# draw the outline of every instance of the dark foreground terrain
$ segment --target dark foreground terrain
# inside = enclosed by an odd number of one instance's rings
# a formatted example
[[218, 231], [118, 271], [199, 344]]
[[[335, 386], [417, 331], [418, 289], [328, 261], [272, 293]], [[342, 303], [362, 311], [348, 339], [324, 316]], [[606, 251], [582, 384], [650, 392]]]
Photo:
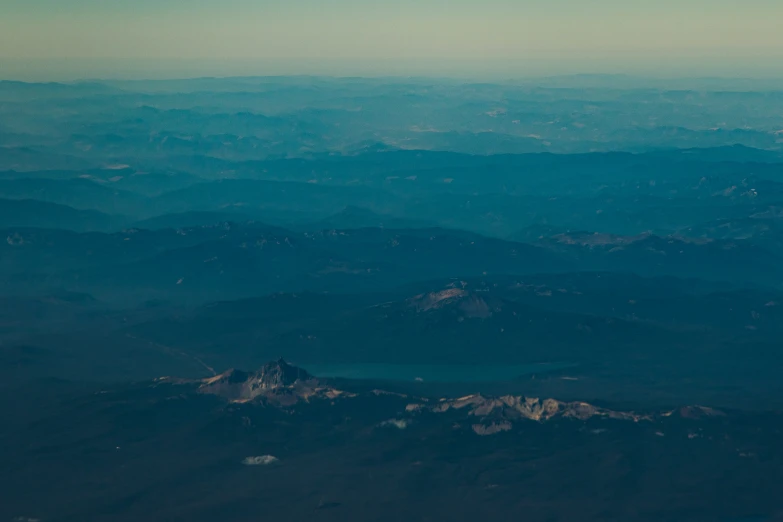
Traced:
[[449, 399], [384, 392], [365, 382], [321, 381], [281, 360], [250, 373], [233, 371], [201, 381], [168, 379], [97, 388], [58, 386], [30, 391], [31, 395], [45, 393], [49, 400], [32, 410], [20, 406], [34, 397], [22, 398], [15, 415], [1, 426], [0, 485], [4, 493], [0, 520], [92, 521], [333, 520], [469, 520], [746, 521], [779, 520], [783, 510], [779, 493], [783, 484], [783, 413], [752, 413], [686, 406], [664, 411], [619, 411], [582, 403], [509, 396], [495, 398], [478, 395]]

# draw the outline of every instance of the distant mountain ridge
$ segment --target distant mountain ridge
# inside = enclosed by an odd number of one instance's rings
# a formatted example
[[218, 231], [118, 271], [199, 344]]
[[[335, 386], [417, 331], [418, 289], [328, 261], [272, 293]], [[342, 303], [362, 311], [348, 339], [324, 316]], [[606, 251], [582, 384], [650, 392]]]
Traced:
[[108, 232], [118, 230], [127, 222], [126, 218], [93, 210], [80, 210], [64, 205], [29, 199], [0, 199], [0, 229], [9, 228], [39, 228], [73, 230], [79, 232], [90, 232], [95, 231]]
[[401, 423], [412, 422], [419, 416], [428, 412], [436, 414], [459, 412], [473, 422], [471, 430], [480, 435], [491, 435], [512, 429], [513, 423], [525, 420], [544, 422], [557, 418], [575, 419], [583, 422], [594, 417], [637, 422], [644, 421], [655, 422], [655, 418], [665, 418], [674, 414], [689, 418], [726, 416], [721, 411], [699, 406], [690, 406], [656, 414], [644, 414], [618, 411], [597, 407], [584, 402], [567, 402], [518, 396], [485, 397], [481, 395], [472, 395], [454, 399], [447, 398], [437, 399], [402, 395], [377, 389], [365, 394], [352, 393], [339, 390], [309, 374], [306, 370], [292, 365], [282, 359], [265, 364], [256, 372], [245, 372], [230, 370], [214, 377], [196, 381], [198, 392], [218, 396], [232, 403], [256, 403], [281, 407], [292, 407], [302, 401], [307, 402], [322, 400], [359, 400], [363, 394], [371, 402], [373, 397], [389, 395], [405, 403], [404, 411], [390, 412]]

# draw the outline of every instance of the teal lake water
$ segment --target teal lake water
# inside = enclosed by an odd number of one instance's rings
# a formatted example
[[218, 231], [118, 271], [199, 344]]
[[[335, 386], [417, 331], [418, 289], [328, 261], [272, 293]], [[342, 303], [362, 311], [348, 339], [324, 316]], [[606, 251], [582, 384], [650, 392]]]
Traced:
[[425, 382], [483, 382], [508, 381], [520, 377], [550, 372], [575, 367], [575, 364], [561, 363], [547, 363], [543, 364], [517, 365], [412, 365], [390, 364], [352, 364], [302, 365], [308, 372], [317, 377], [407, 381], [421, 380]]

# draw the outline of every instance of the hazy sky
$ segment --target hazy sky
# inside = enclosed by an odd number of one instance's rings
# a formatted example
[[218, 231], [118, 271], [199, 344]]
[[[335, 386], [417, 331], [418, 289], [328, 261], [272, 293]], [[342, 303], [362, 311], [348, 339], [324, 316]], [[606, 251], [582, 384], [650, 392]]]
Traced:
[[329, 72], [329, 68], [364, 69], [374, 73], [425, 72], [432, 67], [470, 72], [511, 70], [511, 75], [529, 72], [587, 72], [738, 73], [783, 74], [783, 0], [282, 0], [0, 0], [0, 59], [9, 71], [49, 66], [65, 71], [70, 67], [110, 67], [141, 71], [173, 62], [209, 74], [211, 69], [238, 69], [234, 73], [263, 64], [296, 72]]

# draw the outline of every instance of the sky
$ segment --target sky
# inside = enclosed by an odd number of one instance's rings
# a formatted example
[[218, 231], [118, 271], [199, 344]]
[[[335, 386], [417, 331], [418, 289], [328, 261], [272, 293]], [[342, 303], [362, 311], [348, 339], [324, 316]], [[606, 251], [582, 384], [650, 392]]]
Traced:
[[783, 76], [783, 0], [277, 0], [1, 0], [0, 5], [0, 76], [92, 75], [127, 76], [258, 74], [382, 74], [506, 75], [510, 77], [539, 74], [609, 73]]

